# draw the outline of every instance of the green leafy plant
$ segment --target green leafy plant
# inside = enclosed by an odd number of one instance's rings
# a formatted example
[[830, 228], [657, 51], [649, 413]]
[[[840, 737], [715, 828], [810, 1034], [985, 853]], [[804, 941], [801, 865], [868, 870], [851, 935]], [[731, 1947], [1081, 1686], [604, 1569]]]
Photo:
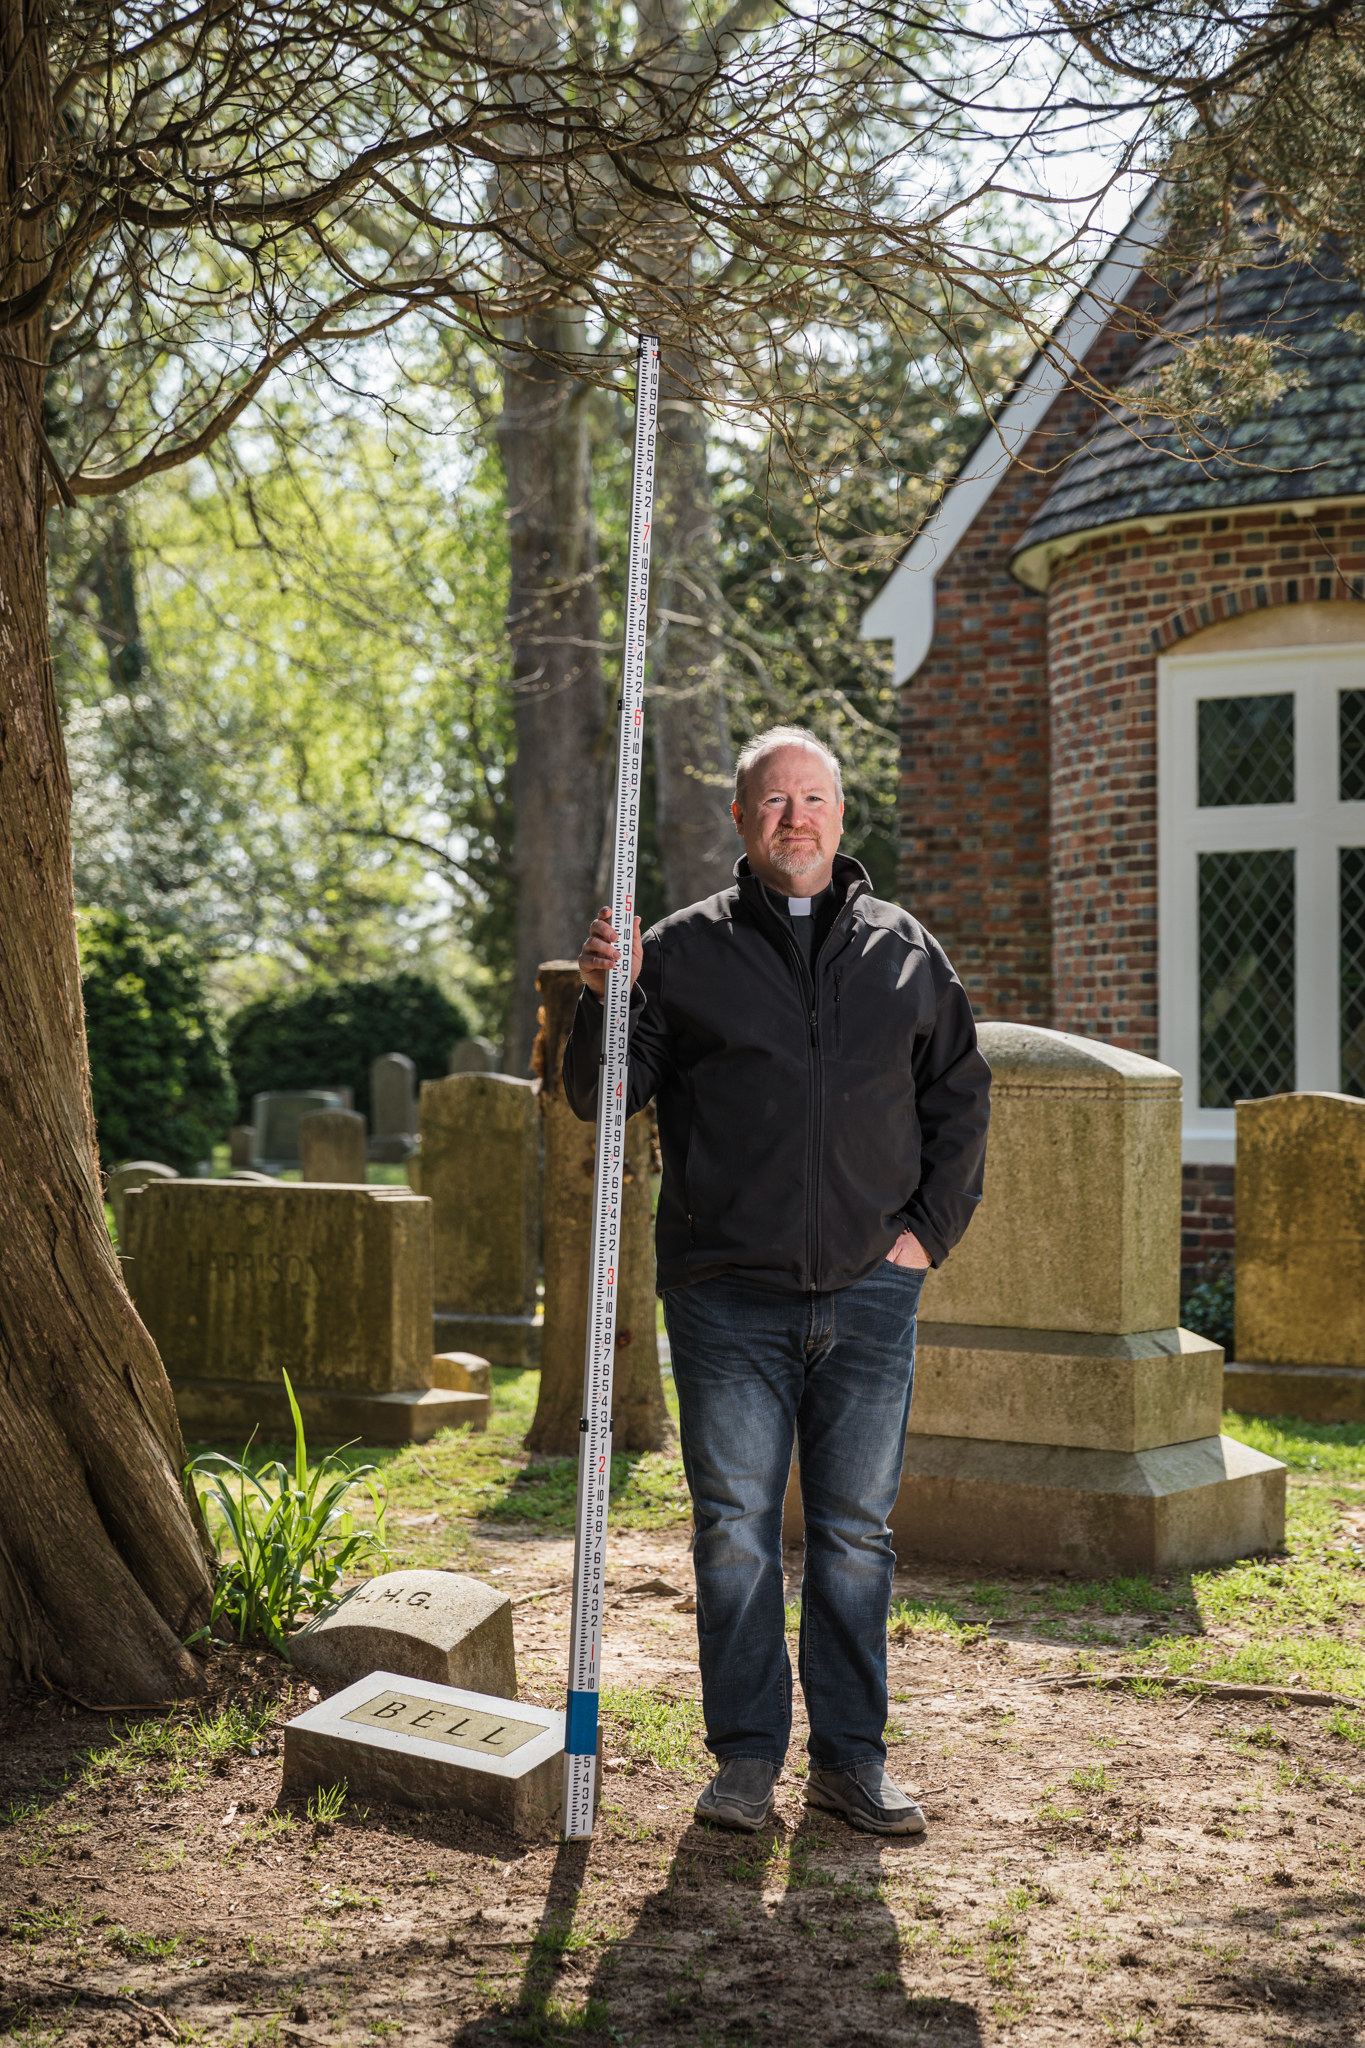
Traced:
[[1235, 1275], [1231, 1267], [1224, 1265], [1207, 1265], [1201, 1268], [1198, 1281], [1181, 1307], [1181, 1321], [1183, 1326], [1221, 1346], [1229, 1360], [1234, 1354]]
[[187, 1173], [207, 1157], [232, 1120], [233, 1082], [219, 1028], [204, 985], [203, 966], [183, 937], [148, 930], [119, 912], [83, 909], [78, 920], [87, 1043], [100, 1156], [105, 1167], [133, 1156], [153, 1158]]
[[451, 1045], [469, 1032], [465, 1014], [428, 979], [408, 971], [384, 977], [313, 984], [263, 997], [235, 1013], [228, 1028], [229, 1053], [239, 1096], [238, 1113], [242, 1122], [249, 1119], [252, 1095], [257, 1091], [327, 1085], [350, 1086], [357, 1110], [369, 1113], [370, 1063], [387, 1052], [402, 1052], [414, 1060], [419, 1080], [445, 1077]]
[[[220, 1452], [203, 1453], [186, 1467], [207, 1517], [220, 1521], [232, 1553], [219, 1558], [210, 1628], [226, 1616], [242, 1641], [262, 1638], [288, 1659], [288, 1635], [313, 1612], [330, 1602], [345, 1572], [362, 1559], [388, 1560], [384, 1494], [371, 1478], [377, 1466], [349, 1467], [331, 1452], [310, 1472], [302, 1417], [287, 1373], [282, 1373], [296, 1431], [294, 1469], [274, 1460], [255, 1470], [248, 1461], [249, 1445], [237, 1461]], [[375, 1507], [375, 1527], [358, 1528], [346, 1501], [354, 1489], [364, 1489]]]

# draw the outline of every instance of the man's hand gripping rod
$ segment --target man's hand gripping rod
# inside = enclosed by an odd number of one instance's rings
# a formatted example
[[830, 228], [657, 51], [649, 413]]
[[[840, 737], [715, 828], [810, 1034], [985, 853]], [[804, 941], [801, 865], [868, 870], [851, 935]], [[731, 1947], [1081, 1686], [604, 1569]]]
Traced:
[[606, 1531], [610, 1478], [612, 1390], [620, 1264], [621, 1210], [626, 1121], [631, 958], [641, 793], [644, 683], [659, 376], [659, 341], [644, 335], [639, 341], [634, 454], [610, 915], [620, 942], [620, 966], [607, 972], [598, 1107], [590, 1279], [579, 1469], [565, 1761], [563, 1837], [586, 1838], [593, 1833]]

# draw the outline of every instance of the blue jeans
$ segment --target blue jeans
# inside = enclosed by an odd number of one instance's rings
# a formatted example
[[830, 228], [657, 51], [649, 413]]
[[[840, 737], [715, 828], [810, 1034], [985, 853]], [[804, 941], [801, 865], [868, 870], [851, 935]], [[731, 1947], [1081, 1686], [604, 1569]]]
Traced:
[[698, 1632], [707, 1745], [718, 1758], [752, 1757], [783, 1764], [791, 1731], [791, 1671], [786, 1639], [781, 1514], [796, 1439], [806, 1529], [798, 1667], [810, 1725], [808, 1752], [816, 1767], [837, 1769], [886, 1758], [886, 1627], [894, 1566], [888, 1519], [899, 1488], [913, 1383], [915, 1317], [924, 1274], [885, 1263], [865, 1279], [835, 1293], [804, 1295], [775, 1290], [732, 1275], [666, 1291], [663, 1300], [680, 1409], [682, 1453], [693, 1503]]

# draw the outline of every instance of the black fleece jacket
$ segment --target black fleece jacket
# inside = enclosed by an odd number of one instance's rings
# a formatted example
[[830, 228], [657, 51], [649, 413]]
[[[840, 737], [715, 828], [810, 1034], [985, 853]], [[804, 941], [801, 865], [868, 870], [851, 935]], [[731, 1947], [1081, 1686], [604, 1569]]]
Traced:
[[[835, 913], [809, 969], [783, 912], [741, 858], [735, 886], [663, 919], [644, 936], [642, 970], [632, 995], [628, 1100], [632, 1114], [656, 1095], [663, 1166], [656, 1232], [660, 1291], [734, 1271], [788, 1290], [825, 1292], [848, 1286], [873, 1270], [905, 1228], [912, 1230], [938, 1265], [962, 1236], [980, 1199], [989, 1110], [989, 1069], [978, 1047], [969, 1002], [940, 946], [907, 911], [874, 897], [861, 864], [839, 855], [834, 864]], [[584, 1121], [596, 1116], [603, 1005], [583, 990], [562, 1068], [567, 1098]]]

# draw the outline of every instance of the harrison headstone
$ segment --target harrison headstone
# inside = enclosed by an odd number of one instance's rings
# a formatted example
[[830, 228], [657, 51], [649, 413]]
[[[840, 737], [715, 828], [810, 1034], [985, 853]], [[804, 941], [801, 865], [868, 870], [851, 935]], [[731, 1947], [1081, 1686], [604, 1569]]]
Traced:
[[267, 1442], [292, 1439], [292, 1424], [280, 1370], [288, 1371], [311, 1440], [405, 1444], [466, 1420], [479, 1397], [432, 1388], [430, 1204], [402, 1188], [185, 1180], [156, 1182], [127, 1197], [126, 1283], [164, 1361], [187, 1437], [241, 1443], [255, 1428]]

